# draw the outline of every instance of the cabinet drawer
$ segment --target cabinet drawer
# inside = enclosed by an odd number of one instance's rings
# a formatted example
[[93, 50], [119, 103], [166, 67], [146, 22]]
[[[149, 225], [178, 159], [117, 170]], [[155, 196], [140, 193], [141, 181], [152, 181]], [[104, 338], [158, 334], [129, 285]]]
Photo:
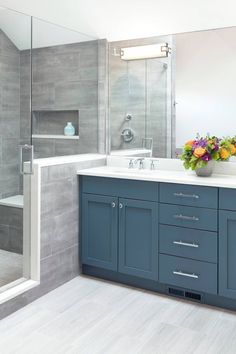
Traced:
[[84, 193], [88, 193], [102, 195], [106, 195], [117, 196], [125, 198], [138, 199], [150, 201], [158, 201], [158, 182], [148, 182], [142, 181], [121, 179], [115, 178], [109, 178], [86, 176], [82, 176], [82, 188]]
[[236, 189], [220, 188], [219, 191], [219, 207], [220, 209], [236, 211]]
[[208, 208], [217, 209], [218, 201], [218, 192], [217, 188], [191, 185], [178, 184], [164, 183], [160, 183], [160, 202], [173, 204], [177, 204], [189, 206], [203, 207]]
[[217, 293], [217, 265], [215, 264], [197, 261], [178, 257], [163, 255], [159, 255], [159, 280], [160, 282], [181, 287], [188, 289], [215, 294]]
[[164, 225], [160, 225], [159, 230], [159, 252], [171, 255], [182, 257], [189, 258], [202, 261], [217, 263], [217, 233], [208, 231], [190, 229], [173, 226]]
[[162, 224], [172, 225], [192, 228], [196, 229], [200, 229], [212, 231], [217, 231], [217, 211], [212, 209], [190, 207], [178, 205], [160, 204], [160, 209], [159, 207], [160, 212], [159, 219]]

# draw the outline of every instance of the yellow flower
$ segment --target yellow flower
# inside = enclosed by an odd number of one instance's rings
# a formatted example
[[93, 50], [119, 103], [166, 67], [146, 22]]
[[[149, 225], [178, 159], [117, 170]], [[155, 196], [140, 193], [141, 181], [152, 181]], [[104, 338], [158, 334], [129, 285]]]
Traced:
[[190, 140], [186, 142], [185, 145], [186, 146], [191, 146], [192, 147], [194, 143], [194, 140]]
[[199, 147], [195, 149], [193, 154], [196, 158], [200, 158], [201, 157], [205, 154], [206, 150], [205, 148]]
[[231, 154], [234, 155], [236, 154], [236, 146], [234, 144], [230, 144], [230, 146]]
[[230, 151], [223, 147], [220, 149], [220, 156], [223, 160], [227, 160], [230, 156]]

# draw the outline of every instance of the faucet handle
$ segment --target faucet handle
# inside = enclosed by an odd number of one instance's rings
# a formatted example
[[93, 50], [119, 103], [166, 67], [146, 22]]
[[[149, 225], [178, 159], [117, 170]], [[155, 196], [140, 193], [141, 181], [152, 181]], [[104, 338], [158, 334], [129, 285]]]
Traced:
[[129, 165], [128, 168], [133, 168], [134, 166], [134, 160], [132, 157], [129, 161]]
[[150, 168], [151, 170], [155, 170], [155, 162], [159, 162], [158, 161], [157, 159], [151, 159], [150, 162], [151, 160]]
[[136, 164], [139, 163], [139, 169], [144, 169], [144, 164], [145, 158], [137, 158], [134, 163]]

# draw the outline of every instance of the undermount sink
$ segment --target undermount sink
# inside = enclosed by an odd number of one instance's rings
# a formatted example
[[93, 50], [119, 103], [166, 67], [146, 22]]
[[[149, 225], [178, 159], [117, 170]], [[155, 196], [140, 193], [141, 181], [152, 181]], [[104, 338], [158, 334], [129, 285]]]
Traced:
[[108, 168], [109, 172], [119, 174], [129, 173], [132, 174], [146, 174], [159, 172], [158, 170], [144, 169], [131, 168], [117, 167], [111, 167], [107, 166], [107, 170]]

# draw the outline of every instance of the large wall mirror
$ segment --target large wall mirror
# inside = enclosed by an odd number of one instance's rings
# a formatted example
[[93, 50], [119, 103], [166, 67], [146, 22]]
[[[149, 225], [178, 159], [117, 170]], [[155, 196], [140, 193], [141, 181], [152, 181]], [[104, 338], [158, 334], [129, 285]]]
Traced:
[[[126, 153], [135, 154], [146, 152], [155, 157], [176, 157], [186, 140], [194, 138], [198, 132], [203, 135], [209, 133], [220, 137], [236, 134], [233, 128], [236, 114], [236, 102], [235, 97], [236, 71], [235, 67], [236, 55], [236, 47], [234, 39], [236, 35], [236, 27], [227, 28], [134, 40], [114, 42], [109, 44], [109, 106], [110, 128], [110, 151], [114, 154], [122, 154]], [[168, 53], [153, 57], [150, 51], [150, 44], [168, 44]], [[146, 56], [137, 57], [137, 53], [131, 58], [124, 60], [124, 50], [132, 51], [132, 47], [138, 47], [144, 51], [146, 46]]]

